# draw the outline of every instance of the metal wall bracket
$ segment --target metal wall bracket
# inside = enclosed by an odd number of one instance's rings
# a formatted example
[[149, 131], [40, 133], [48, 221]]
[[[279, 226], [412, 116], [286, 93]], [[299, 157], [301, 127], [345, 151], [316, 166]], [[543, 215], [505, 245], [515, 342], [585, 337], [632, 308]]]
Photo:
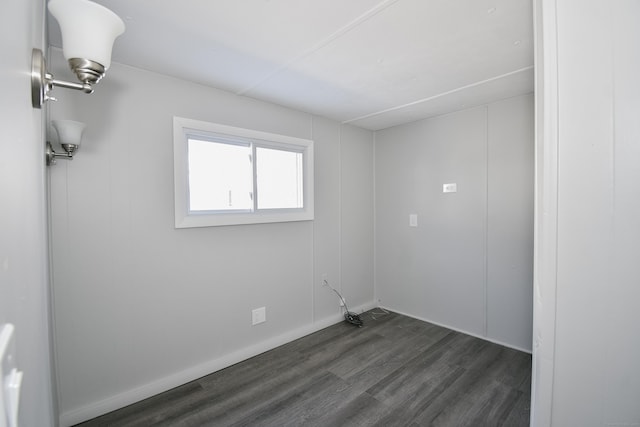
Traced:
[[73, 156], [77, 150], [77, 146], [70, 144], [66, 146], [62, 146], [66, 151], [62, 153], [55, 152], [51, 143], [47, 140], [46, 153], [46, 165], [48, 166], [55, 165], [58, 158], [69, 160], [73, 160]]
[[[94, 62], [84, 60], [84, 66], [76, 66], [73, 71], [80, 70], [84, 76], [90, 75], [92, 77], [85, 80], [84, 83], [77, 83], [55, 80], [51, 74], [47, 72], [45, 59], [43, 53], [40, 49], [34, 48], [32, 51], [32, 67], [31, 76], [32, 98], [32, 107], [40, 109], [47, 100], [57, 100], [49, 95], [54, 86], [64, 87], [69, 89], [80, 90], [86, 93], [92, 93], [93, 89], [90, 82], [96, 83], [104, 74], [104, 67]], [[102, 68], [102, 73], [98, 72], [88, 73], [86, 64], [87, 62], [94, 66], [97, 65]], [[71, 59], [69, 62], [74, 65], [83, 60], [76, 59]]]

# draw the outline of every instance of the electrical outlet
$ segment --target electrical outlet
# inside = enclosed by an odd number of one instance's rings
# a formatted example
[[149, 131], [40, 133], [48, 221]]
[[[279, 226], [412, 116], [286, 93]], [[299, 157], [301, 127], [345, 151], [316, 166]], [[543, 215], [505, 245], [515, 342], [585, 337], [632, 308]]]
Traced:
[[266, 322], [266, 307], [261, 307], [256, 309], [252, 310], [252, 325], [256, 325], [261, 323]]
[[328, 274], [327, 273], [323, 273], [322, 275], [321, 273], [321, 284], [324, 286], [329, 286], [328, 278]]

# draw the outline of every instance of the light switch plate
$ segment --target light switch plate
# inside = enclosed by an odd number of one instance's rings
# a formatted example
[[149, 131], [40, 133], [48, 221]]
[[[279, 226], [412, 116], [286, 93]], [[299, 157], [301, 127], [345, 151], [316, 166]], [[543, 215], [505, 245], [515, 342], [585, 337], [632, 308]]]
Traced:
[[417, 227], [418, 225], [418, 218], [417, 214], [410, 214], [409, 217], [409, 226], [412, 227]]

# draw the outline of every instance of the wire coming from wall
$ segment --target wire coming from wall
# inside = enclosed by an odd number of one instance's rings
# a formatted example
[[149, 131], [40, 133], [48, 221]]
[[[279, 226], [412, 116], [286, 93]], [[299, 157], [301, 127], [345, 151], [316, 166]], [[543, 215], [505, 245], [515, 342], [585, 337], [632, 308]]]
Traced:
[[345, 308], [344, 318], [346, 322], [359, 327], [362, 327], [364, 323], [360, 316], [357, 314], [349, 311], [346, 301], [338, 291], [330, 285], [327, 279], [323, 279], [323, 285], [327, 286], [337, 294]]

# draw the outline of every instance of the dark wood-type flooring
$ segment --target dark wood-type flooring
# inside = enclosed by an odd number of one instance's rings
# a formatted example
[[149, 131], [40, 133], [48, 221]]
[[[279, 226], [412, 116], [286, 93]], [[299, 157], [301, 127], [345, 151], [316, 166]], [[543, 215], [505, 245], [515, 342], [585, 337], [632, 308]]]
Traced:
[[340, 323], [190, 383], [82, 424], [86, 426], [368, 426], [529, 426], [531, 355], [395, 313], [383, 314], [379, 308], [361, 315], [366, 325], [360, 328], [344, 323]]

